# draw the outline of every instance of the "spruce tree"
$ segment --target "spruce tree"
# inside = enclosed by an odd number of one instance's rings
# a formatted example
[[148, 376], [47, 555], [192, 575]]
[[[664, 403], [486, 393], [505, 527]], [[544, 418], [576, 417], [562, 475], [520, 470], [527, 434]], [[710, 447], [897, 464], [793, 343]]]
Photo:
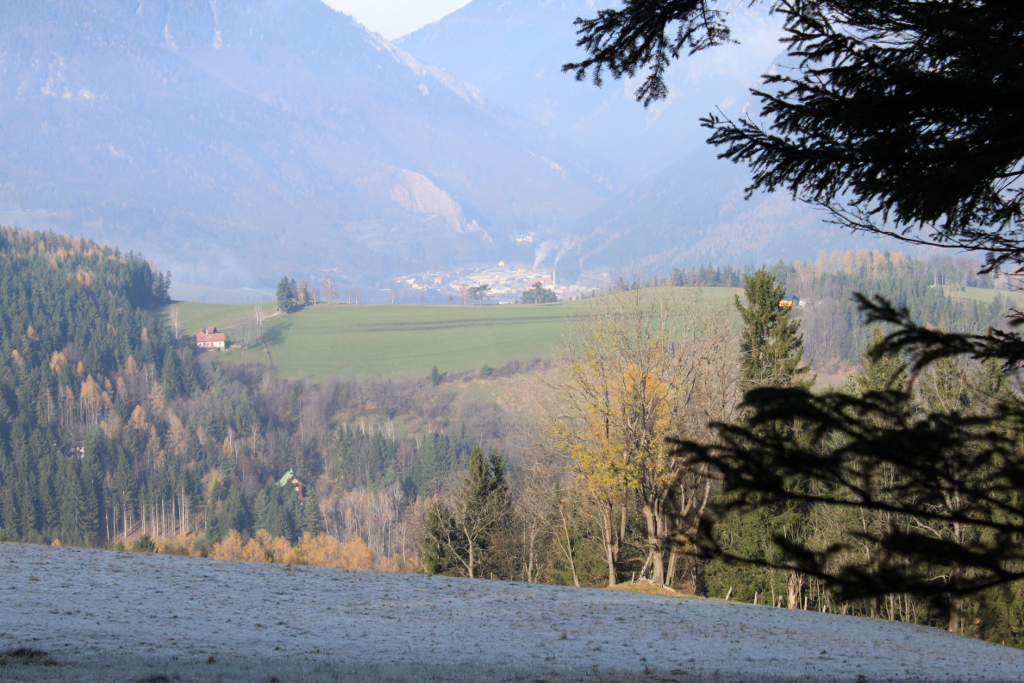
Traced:
[[39, 515], [38, 502], [36, 491], [38, 486], [36, 474], [25, 467], [19, 474], [21, 522], [21, 535], [23, 539], [32, 542], [36, 540], [38, 535]]
[[490, 491], [491, 473], [488, 460], [485, 456], [483, 449], [478, 446], [471, 453], [467, 475], [464, 483], [466, 494], [475, 499], [484, 500]]
[[278, 304], [278, 310], [283, 313], [292, 313], [297, 307], [297, 289], [295, 281], [290, 279], [285, 275], [278, 284], [276, 296]]
[[232, 489], [225, 501], [220, 512], [216, 517], [213, 527], [217, 538], [222, 538], [233, 530], [241, 532], [248, 530], [250, 526], [250, 520], [245, 500], [238, 489]]
[[61, 501], [60, 510], [60, 524], [58, 537], [64, 545], [73, 545], [84, 546], [88, 540], [85, 527], [86, 507], [85, 496], [80, 478], [71, 460], [65, 459], [61, 466], [59, 493]]
[[265, 515], [262, 527], [275, 537], [280, 536], [294, 543], [295, 537], [293, 520], [281, 496], [278, 494], [269, 498], [268, 504]]
[[884, 333], [880, 326], [876, 326], [871, 329], [870, 339], [867, 343], [862, 358], [862, 371], [854, 375], [852, 380], [858, 390], [862, 393], [866, 393], [870, 391], [902, 391], [906, 389], [907, 378], [905, 365], [902, 358], [897, 354], [890, 352], [872, 356], [872, 350], [881, 345], [884, 340]]
[[798, 368], [802, 357], [803, 338], [799, 331], [800, 321], [792, 318], [790, 308], [780, 306], [780, 302], [786, 294], [785, 286], [777, 283], [775, 275], [763, 267], [747, 277], [744, 285], [747, 307], [742, 304], [740, 297], [736, 294], [734, 303], [741, 316], [743, 324], [740, 346], [744, 379], [752, 386], [766, 385], [786, 386], [809, 368]]
[[59, 523], [59, 512], [58, 501], [55, 486], [55, 482], [59, 467], [58, 461], [59, 455], [50, 453], [40, 461], [38, 469], [39, 497], [44, 535], [51, 536]]
[[300, 528], [303, 533], [309, 533], [315, 536], [320, 533], [321, 527], [321, 523], [319, 505], [319, 499], [315, 490], [311, 485], [309, 497], [303, 503], [302, 513], [300, 521]]
[[294, 502], [294, 498], [289, 501], [285, 500], [284, 490], [275, 483], [269, 483], [257, 496], [255, 508], [255, 527], [264, 529], [273, 536], [279, 536], [287, 539], [292, 543], [295, 539], [295, 528], [294, 517], [288, 503]]
[[181, 375], [177, 359], [172, 348], [168, 347], [164, 356], [162, 371], [162, 383], [165, 397], [170, 400], [182, 393], [182, 386]]
[[191, 396], [200, 389], [199, 375], [194, 356], [190, 348], [185, 348], [181, 354], [181, 378], [184, 391], [186, 395]]
[[97, 537], [99, 532], [103, 498], [102, 483], [104, 469], [103, 458], [105, 447], [104, 437], [97, 427], [90, 434], [86, 441], [85, 453], [81, 461], [80, 477], [82, 488], [82, 503], [80, 523], [80, 528], [84, 538], [84, 544], [91, 545]]
[[135, 511], [136, 497], [136, 483], [134, 478], [131, 474], [127, 459], [123, 451], [119, 455], [114, 477], [114, 490], [113, 502], [117, 507], [112, 511], [115, 516], [119, 516], [123, 523], [125, 514], [131, 514]]
[[18, 521], [20, 517], [20, 512], [18, 508], [13, 482], [9, 479], [2, 479], [3, 486], [0, 492], [0, 526], [7, 534], [10, 539], [15, 540], [19, 539], [18, 528]]

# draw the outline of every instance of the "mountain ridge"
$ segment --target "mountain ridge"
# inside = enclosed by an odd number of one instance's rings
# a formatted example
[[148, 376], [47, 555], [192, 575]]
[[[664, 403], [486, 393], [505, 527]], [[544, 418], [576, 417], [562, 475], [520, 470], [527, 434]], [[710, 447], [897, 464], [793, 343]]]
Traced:
[[[52, 227], [147, 251], [181, 276], [230, 283], [270, 282], [278, 272], [335, 272], [354, 281], [414, 267], [435, 267], [462, 260], [491, 259], [495, 240], [541, 223], [573, 218], [602, 203], [609, 191], [540, 130], [484, 103], [471, 87], [399, 50], [316, 0], [267, 2], [169, 0], [129, 6], [109, 0], [74, 0], [70, 2], [11, 2], [0, 8], [0, 19], [10, 28], [0, 40], [5, 59], [0, 64], [0, 112], [6, 144], [0, 154], [0, 218], [30, 227]], [[418, 191], [449, 198], [441, 214], [424, 211], [427, 204], [392, 200]], [[555, 159], [561, 171], [554, 171], [546, 159]]]

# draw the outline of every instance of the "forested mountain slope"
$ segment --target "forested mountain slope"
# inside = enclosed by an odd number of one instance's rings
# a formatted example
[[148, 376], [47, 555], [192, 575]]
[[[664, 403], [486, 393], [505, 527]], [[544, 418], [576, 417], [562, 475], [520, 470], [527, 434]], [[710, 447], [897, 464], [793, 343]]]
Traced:
[[[85, 546], [102, 545], [148, 533], [156, 538], [199, 534], [206, 545], [232, 532], [264, 530], [294, 542], [301, 532], [315, 533], [327, 527], [338, 537], [359, 533], [380, 556], [412, 552], [414, 519], [402, 496], [430, 490], [441, 478], [465, 465], [473, 446], [500, 444], [504, 427], [495, 407], [423, 380], [394, 381], [364, 376], [339, 377], [317, 385], [276, 379], [262, 366], [228, 365], [222, 370], [175, 339], [146, 308], [165, 301], [167, 277], [153, 272], [145, 259], [82, 239], [4, 228], [0, 232], [0, 484], [0, 539]], [[299, 492], [275, 484], [289, 470], [304, 483]], [[367, 495], [389, 490], [388, 496]]]
[[97, 426], [106, 414], [126, 410], [127, 381], [137, 385], [145, 374], [151, 377], [169, 348], [160, 327], [144, 308], [165, 297], [162, 274], [157, 281], [144, 259], [81, 239], [1, 228], [0, 233], [0, 395], [0, 525], [10, 536], [43, 540], [45, 535], [59, 533], [73, 543], [90, 543], [96, 536], [103, 499], [101, 489], [105, 464], [97, 433], [84, 458], [81, 449], [88, 425]]
[[281, 270], [315, 272], [334, 269], [347, 279], [488, 258], [509, 234], [581, 215], [601, 202], [608, 189], [600, 168], [585, 168], [577, 153], [569, 154], [539, 128], [486, 104], [477, 91], [438, 69], [426, 66], [317, 0], [289, 0], [281, 2], [173, 0], [133, 3], [112, 0], [16, 1], [0, 3], [0, 218], [28, 227], [48, 226], [141, 250], [173, 269], [179, 282], [236, 283], [272, 282]]

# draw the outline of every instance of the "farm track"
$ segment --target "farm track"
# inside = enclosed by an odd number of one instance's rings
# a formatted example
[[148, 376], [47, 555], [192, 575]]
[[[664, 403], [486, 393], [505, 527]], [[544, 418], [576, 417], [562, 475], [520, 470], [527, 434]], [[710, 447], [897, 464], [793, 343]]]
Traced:
[[338, 330], [340, 334], [366, 332], [395, 332], [441, 330], [466, 328], [500, 326], [512, 324], [542, 324], [569, 320], [579, 316], [566, 315], [562, 316], [518, 318], [495, 318], [475, 320], [467, 319], [428, 323], [419, 322], [376, 324], [356, 324], [346, 329]]

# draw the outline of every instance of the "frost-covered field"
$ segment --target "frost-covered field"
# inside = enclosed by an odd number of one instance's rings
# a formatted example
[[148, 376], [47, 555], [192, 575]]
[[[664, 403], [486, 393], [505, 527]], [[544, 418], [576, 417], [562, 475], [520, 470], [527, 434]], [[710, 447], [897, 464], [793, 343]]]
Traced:
[[382, 681], [483, 680], [534, 681], [859, 680], [1024, 680], [1024, 652], [930, 629], [881, 621], [713, 601], [487, 581], [296, 567], [0, 543], [0, 652], [23, 651], [2, 658], [0, 681]]

